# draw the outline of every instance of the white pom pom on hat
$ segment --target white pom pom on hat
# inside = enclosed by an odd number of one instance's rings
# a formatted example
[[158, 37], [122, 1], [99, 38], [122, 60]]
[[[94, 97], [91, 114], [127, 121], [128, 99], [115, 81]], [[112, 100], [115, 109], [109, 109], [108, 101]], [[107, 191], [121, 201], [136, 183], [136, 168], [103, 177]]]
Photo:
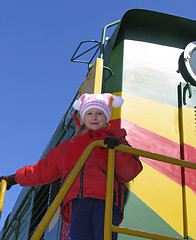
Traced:
[[119, 96], [113, 95], [114, 101], [113, 99], [112, 106], [115, 108], [122, 106], [123, 102], [124, 104], [124, 99], [123, 98]]
[[110, 120], [111, 114], [112, 109], [110, 103], [110, 99], [113, 98], [112, 106], [115, 108], [122, 106], [122, 105], [124, 101], [122, 97], [114, 95], [110, 93], [96, 94], [89, 94], [85, 93], [87, 94], [83, 94], [79, 99], [75, 101], [73, 105], [74, 109], [79, 110], [82, 121], [86, 111], [92, 108], [97, 108], [103, 111], [106, 116], [108, 122]]
[[79, 110], [80, 108], [80, 103], [81, 105], [80, 100], [81, 99], [79, 99], [75, 101], [73, 105], [73, 107], [75, 110]]

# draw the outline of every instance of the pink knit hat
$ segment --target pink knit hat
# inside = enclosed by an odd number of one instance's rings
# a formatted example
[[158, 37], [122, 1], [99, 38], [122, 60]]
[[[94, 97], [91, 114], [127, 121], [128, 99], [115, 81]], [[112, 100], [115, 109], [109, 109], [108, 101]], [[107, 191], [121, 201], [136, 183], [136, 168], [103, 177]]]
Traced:
[[103, 111], [107, 119], [107, 123], [110, 120], [112, 108], [110, 104], [110, 99], [113, 98], [112, 106], [115, 108], [120, 107], [123, 103], [124, 101], [122, 97], [110, 94], [111, 93], [95, 94], [86, 94], [88, 93], [84, 94], [77, 100], [75, 102], [73, 105], [74, 108], [79, 111], [82, 121], [83, 121], [83, 118], [86, 111], [92, 108], [97, 108]]

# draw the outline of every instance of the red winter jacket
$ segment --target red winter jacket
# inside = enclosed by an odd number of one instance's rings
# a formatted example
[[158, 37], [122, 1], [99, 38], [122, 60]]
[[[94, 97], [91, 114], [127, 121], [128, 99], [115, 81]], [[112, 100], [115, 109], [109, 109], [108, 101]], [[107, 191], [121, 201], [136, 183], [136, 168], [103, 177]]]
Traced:
[[[40, 160], [37, 164], [31, 166], [27, 166], [21, 169], [17, 170], [15, 177], [16, 182], [23, 186], [35, 186], [47, 184], [57, 179], [62, 178], [64, 182], [75, 165], [85, 148], [92, 142], [98, 140], [104, 140], [105, 136], [113, 135], [121, 138], [121, 144], [125, 145], [129, 145], [125, 139], [126, 133], [125, 129], [110, 129], [108, 126], [104, 128], [96, 131], [88, 130], [84, 135], [75, 137], [74, 139], [70, 138], [61, 143], [55, 148], [50, 150], [44, 159]], [[62, 206], [62, 217], [68, 221], [70, 220], [70, 212], [71, 200], [75, 198], [82, 197], [82, 198], [89, 197], [101, 199], [105, 199], [106, 191], [107, 160], [108, 156], [108, 150], [98, 147], [93, 150], [81, 171], [63, 201]], [[114, 204], [118, 206], [120, 211], [123, 212], [124, 188], [123, 183], [130, 181], [137, 176], [142, 169], [141, 161], [135, 156], [122, 152], [116, 151], [115, 164], [114, 193]]]

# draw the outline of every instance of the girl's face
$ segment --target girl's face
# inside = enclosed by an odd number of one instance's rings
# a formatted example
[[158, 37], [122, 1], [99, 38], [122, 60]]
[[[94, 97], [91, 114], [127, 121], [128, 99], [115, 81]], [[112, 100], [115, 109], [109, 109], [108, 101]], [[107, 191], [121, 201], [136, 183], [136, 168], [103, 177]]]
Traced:
[[95, 108], [90, 108], [92, 109], [87, 110], [84, 115], [84, 123], [87, 128], [95, 131], [96, 130], [101, 129], [99, 128], [104, 128], [107, 124], [107, 120], [105, 115], [103, 111], [99, 109]]

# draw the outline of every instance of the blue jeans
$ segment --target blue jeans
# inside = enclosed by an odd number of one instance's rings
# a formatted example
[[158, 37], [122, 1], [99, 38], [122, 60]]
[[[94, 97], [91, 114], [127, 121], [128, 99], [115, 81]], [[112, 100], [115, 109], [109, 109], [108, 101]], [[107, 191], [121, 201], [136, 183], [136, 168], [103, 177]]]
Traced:
[[[104, 238], [104, 226], [105, 206], [105, 202], [104, 200], [89, 198], [77, 198], [72, 201], [72, 212], [70, 226], [69, 240], [103, 240]], [[118, 209], [115, 205], [113, 208], [113, 225], [114, 225], [118, 226], [120, 222], [120, 214], [118, 213]], [[117, 240], [117, 233], [112, 233], [112, 240]]]

